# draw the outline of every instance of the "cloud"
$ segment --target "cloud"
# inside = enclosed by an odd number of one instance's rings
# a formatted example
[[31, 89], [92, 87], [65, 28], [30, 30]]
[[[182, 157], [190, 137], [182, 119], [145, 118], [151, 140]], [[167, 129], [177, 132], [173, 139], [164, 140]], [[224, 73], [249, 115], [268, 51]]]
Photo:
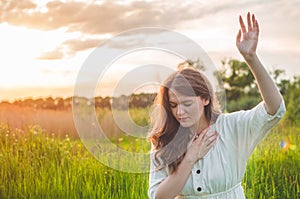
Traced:
[[[166, 1], [131, 1], [128, 3], [119, 3], [122, 1], [103, 1], [103, 4], [96, 1], [91, 1], [94, 3], [89, 3], [82, 1], [67, 1], [63, 2], [55, 0], [49, 2], [42, 7], [29, 0], [17, 1], [18, 0], [1, 1], [2, 12], [0, 23], [6, 22], [18, 26], [24, 26], [30, 28], [42, 30], [54, 30], [62, 28], [66, 28], [68, 32], [80, 32], [84, 35], [98, 35], [109, 34], [114, 35], [120, 32], [131, 29], [141, 27], [164, 27], [170, 29], [175, 29], [180, 26], [192, 20], [199, 20], [207, 16], [228, 12], [237, 11], [245, 8], [261, 7], [264, 13], [266, 9], [276, 7], [281, 9], [270, 9], [272, 12], [277, 10], [287, 11], [289, 10], [294, 12], [287, 12], [286, 15], [293, 15], [298, 16], [299, 3], [290, 3], [286, 6], [286, 2], [281, 0], [273, 1], [235, 2], [231, 0], [220, 1], [206, 1], [202, 0], [194, 1], [187, 1], [177, 0], [165, 2]], [[70, 40], [63, 43], [56, 49], [50, 52], [43, 53], [39, 58], [44, 59], [59, 59], [65, 56], [70, 56], [74, 55], [79, 51], [95, 47], [99, 44], [100, 40], [89, 39], [85, 40], [77, 39], [79, 40]], [[287, 22], [286, 24], [287, 28], [291, 28]], [[213, 20], [219, 20], [218, 18]]]
[[36, 58], [38, 59], [47, 60], [51, 60], [62, 59], [64, 57], [64, 53], [58, 50], [55, 50], [51, 51], [42, 53], [39, 57]]
[[1, 4], [2, 10], [3, 12], [12, 11], [12, 12], [22, 10], [27, 10], [36, 8], [36, 4], [35, 4], [29, 0], [17, 1], [19, 0], [4, 0], [0, 2]]
[[229, 8], [229, 5], [221, 4], [215, 8], [210, 6], [203, 5], [200, 1], [189, 3], [189, 1], [171, 1], [167, 2], [159, 1], [133, 1], [127, 4], [121, 4], [116, 1], [105, 1], [101, 4], [71, 1], [64, 2], [56, 1], [47, 2], [43, 11], [35, 4], [29, 0], [21, 1], [14, 0], [12, 1], [7, 1], [3, 7], [1, 22], [5, 22], [19, 26], [24, 26], [37, 29], [46, 30], [51, 30], [58, 29], [62, 27], [67, 27], [69, 31], [79, 31], [86, 34], [99, 34], [114, 33], [142, 26], [158, 26], [171, 28], [184, 21], [199, 18], [203, 16]]
[[126, 4], [115, 1], [105, 1], [101, 4], [97, 3], [89, 3], [82, 1], [70, 1], [62, 2], [57, 0], [48, 2], [43, 9], [39, 6], [29, 0], [18, 1], [16, 0], [10, 0], [3, 3], [1, 23], [5, 22], [19, 26], [25, 26], [31, 28], [45, 30], [53, 30], [61, 28], [66, 28], [71, 32], [76, 31], [85, 34], [114, 34], [126, 30], [139, 27], [154, 26], [173, 28], [179, 24], [188, 20], [199, 19], [209, 15], [234, 9], [258, 5], [278, 5], [286, 4], [286, 2], [280, 1], [235, 2], [228, 0], [216, 3], [215, 1], [205, 2], [207, 1], [183, 1], [177, 0], [165, 2], [166, 1], [132, 1]]
[[73, 40], [68, 40], [63, 43], [62, 46], [64, 46], [70, 49], [72, 49], [72, 52], [82, 51], [85, 50], [98, 46], [100, 42], [101, 43], [102, 40], [100, 39], [95, 39], [81, 40], [71, 39]]
[[76, 55], [77, 52], [86, 50], [97, 47], [102, 41], [101, 39], [72, 39], [64, 42], [57, 48], [51, 51], [42, 53], [43, 54], [37, 58], [39, 59], [50, 60], [61, 59], [67, 57], [71, 57], [75, 55]]

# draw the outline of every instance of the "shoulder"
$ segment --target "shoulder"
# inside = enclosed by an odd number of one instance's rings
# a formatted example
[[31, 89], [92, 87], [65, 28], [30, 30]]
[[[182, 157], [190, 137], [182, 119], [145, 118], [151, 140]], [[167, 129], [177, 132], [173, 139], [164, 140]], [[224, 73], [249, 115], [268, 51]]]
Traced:
[[219, 115], [215, 123], [218, 127], [218, 125], [223, 125], [227, 123], [230, 123], [235, 122], [240, 118], [241, 118], [242, 115], [246, 113], [246, 111], [244, 110], [239, 110], [241, 111], [237, 111], [229, 113], [223, 113]]
[[[257, 114], [262, 117], [264, 116], [265, 109], [263, 101], [262, 101], [254, 107], [250, 109], [246, 110], [241, 110], [228, 113], [224, 113], [219, 116], [218, 120], [223, 121], [232, 121], [243, 120], [248, 119], [252, 117], [256, 114]], [[263, 112], [262, 114], [259, 112]]]
[[214, 125], [215, 125], [215, 129], [221, 134], [226, 132], [227, 134], [230, 133], [236, 132], [236, 131], [247, 128], [249, 125], [249, 123], [253, 118], [255, 114], [257, 107], [257, 106], [249, 110], [241, 110], [229, 113], [224, 113], [220, 114]]
[[216, 126], [219, 126], [219, 128], [229, 128], [234, 126], [237, 128], [242, 128], [248, 126], [253, 126], [253, 128], [258, 127], [271, 122], [272, 121], [279, 121], [283, 116], [286, 111], [285, 105], [283, 99], [276, 113], [273, 115], [268, 114], [264, 105], [264, 101], [262, 101], [254, 107], [252, 109], [246, 110], [242, 110], [234, 112], [222, 114], [221, 113], [216, 121]]

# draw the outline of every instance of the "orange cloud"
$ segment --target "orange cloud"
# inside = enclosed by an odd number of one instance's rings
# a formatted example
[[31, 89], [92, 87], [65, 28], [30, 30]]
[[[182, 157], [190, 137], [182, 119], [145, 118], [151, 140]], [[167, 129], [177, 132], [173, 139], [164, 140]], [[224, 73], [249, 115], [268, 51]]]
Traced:
[[5, 22], [19, 26], [24, 26], [37, 29], [46, 30], [52, 30], [67, 26], [68, 31], [79, 31], [86, 34], [99, 34], [114, 33], [133, 28], [143, 26], [155, 26], [172, 27], [184, 20], [199, 18], [216, 10], [203, 9], [199, 12], [202, 5], [201, 3], [196, 4], [188, 3], [188, 1], [168, 2], [168, 4], [158, 1], [147, 2], [145, 1], [133, 1], [127, 4], [121, 4], [116, 1], [106, 1], [102, 4], [89, 4], [85, 2], [69, 2], [51, 1], [46, 4], [43, 13], [38, 7], [38, 6], [29, 0], [21, 1], [14, 0], [6, 2], [2, 11], [2, 17], [1, 22]]
[[77, 52], [86, 50], [88, 49], [97, 47], [102, 40], [98, 39], [86, 39], [84, 40], [80, 39], [71, 39], [73, 40], [68, 40], [64, 42], [57, 48], [52, 51], [46, 52], [45, 52], [37, 59], [45, 59], [49, 60], [56, 59], [61, 59], [65, 57], [69, 57], [74, 56]]
[[52, 50], [54, 51], [45, 52], [41, 54], [42, 55], [38, 57], [38, 59], [51, 60], [62, 59], [64, 56], [63, 52], [62, 52], [58, 50]]
[[[92, 3], [73, 1], [69, 1], [63, 2], [56, 0], [48, 2], [43, 9], [30, 0], [11, 0], [0, 3], [2, 9], [1, 13], [0, 24], [4, 22], [18, 26], [24, 26], [30, 28], [42, 30], [55, 30], [61, 28], [66, 28], [68, 32], [80, 32], [84, 35], [116, 34], [122, 31], [140, 27], [163, 27], [173, 29], [179, 25], [191, 20], [200, 19], [206, 16], [213, 15], [224, 11], [224, 18], [228, 12], [237, 11], [245, 8], [264, 7], [264, 9], [273, 10], [277, 12], [281, 11], [287, 14], [295, 13], [295, 16], [298, 16], [299, 3], [297, 2], [287, 4], [285, 1], [254, 1], [256, 2], [244, 1], [235, 2], [232, 0], [225, 0], [219, 3], [209, 3], [205, 1], [187, 1], [178, 0], [166, 2], [162, 1], [132, 1], [125, 4], [118, 1], [105, 1], [102, 3]], [[76, 52], [97, 46], [101, 40], [91, 39], [83, 40], [79, 39], [77, 40], [71, 40], [64, 42], [56, 49], [50, 52], [43, 53], [39, 58], [42, 59], [58, 59], [76, 54]], [[293, 28], [290, 24], [286, 23], [286, 26]], [[273, 23], [279, 23], [276, 19]], [[281, 31], [287, 31], [283, 27]], [[276, 16], [281, 16], [281, 12]], [[275, 35], [277, 31], [273, 31]]]

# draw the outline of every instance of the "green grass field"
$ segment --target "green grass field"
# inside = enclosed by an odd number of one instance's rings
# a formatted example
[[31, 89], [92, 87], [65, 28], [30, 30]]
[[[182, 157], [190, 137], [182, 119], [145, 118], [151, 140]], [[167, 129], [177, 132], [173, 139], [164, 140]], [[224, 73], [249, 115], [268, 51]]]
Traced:
[[[120, 198], [124, 199], [131, 198], [147, 198], [148, 180], [148, 173], [135, 174], [117, 171], [109, 168], [103, 165], [94, 158], [85, 148], [80, 140], [72, 140], [67, 137], [63, 138], [58, 138], [54, 135], [50, 135], [36, 127], [30, 127], [26, 130], [11, 130], [8, 125], [2, 124], [0, 127], [0, 198], [107, 198]], [[243, 183], [247, 198], [276, 198], [280, 199], [287, 198], [292, 198], [296, 199], [300, 198], [300, 139], [298, 135], [300, 132], [300, 127], [290, 127], [281, 123], [281, 124], [274, 128], [267, 138], [258, 146], [249, 160], [245, 177]], [[149, 149], [149, 143], [144, 140], [129, 140], [127, 138], [117, 140], [125, 147], [132, 151], [141, 149], [145, 150]], [[280, 141], [285, 140], [288, 135], [292, 144], [296, 144], [296, 149], [284, 151], [280, 148]]]

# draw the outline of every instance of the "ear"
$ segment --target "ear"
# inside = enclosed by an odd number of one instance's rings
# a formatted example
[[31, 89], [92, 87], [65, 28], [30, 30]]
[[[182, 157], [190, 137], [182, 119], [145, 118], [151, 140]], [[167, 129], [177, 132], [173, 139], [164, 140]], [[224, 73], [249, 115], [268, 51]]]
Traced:
[[208, 105], [210, 101], [210, 99], [208, 98], [206, 99], [202, 99], [202, 102], [204, 106]]

